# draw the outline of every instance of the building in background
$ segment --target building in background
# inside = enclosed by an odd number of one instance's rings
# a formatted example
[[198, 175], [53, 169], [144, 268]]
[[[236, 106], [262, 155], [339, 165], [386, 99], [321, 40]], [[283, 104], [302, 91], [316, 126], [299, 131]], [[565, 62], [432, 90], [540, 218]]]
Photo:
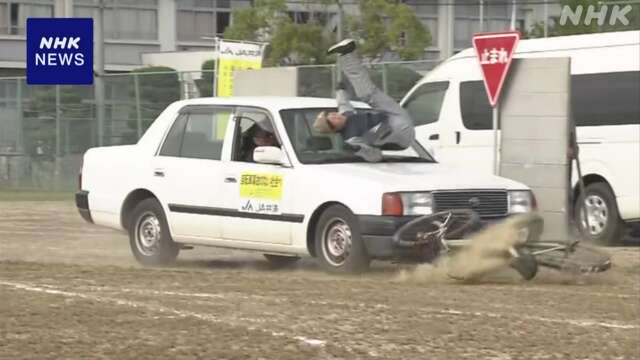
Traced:
[[[100, 3], [104, 3], [104, 17], [106, 70], [110, 72], [129, 71], [142, 65], [142, 54], [169, 51], [213, 50], [211, 36], [220, 36], [232, 20], [232, 12], [235, 8], [251, 6], [252, 0], [4, 0], [0, 0], [0, 77], [23, 75], [25, 67], [25, 26], [27, 17], [96, 17]], [[429, 29], [432, 36], [432, 44], [425, 52], [425, 59], [443, 59], [464, 48], [469, 47], [472, 34], [480, 30], [493, 31], [509, 29], [512, 7], [503, 0], [405, 0], [405, 4], [414, 8], [418, 16]], [[534, 23], [543, 20], [542, 5], [527, 5], [517, 6], [516, 26], [524, 30]], [[305, 22], [309, 20], [309, 8], [305, 2], [298, 0], [288, 1], [289, 13], [296, 21]], [[328, 31], [335, 31], [337, 24], [337, 6], [325, 7], [328, 19]], [[345, 14], [358, 15], [357, 0], [343, 0]], [[551, 13], [557, 16], [560, 7], [556, 5]], [[480, 9], [482, 3], [482, 27]]]

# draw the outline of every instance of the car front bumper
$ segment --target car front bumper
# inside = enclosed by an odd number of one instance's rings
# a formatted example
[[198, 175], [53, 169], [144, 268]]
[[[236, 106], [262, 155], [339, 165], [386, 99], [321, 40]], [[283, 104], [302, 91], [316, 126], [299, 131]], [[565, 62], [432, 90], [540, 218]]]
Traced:
[[[429, 259], [436, 255], [428, 252], [433, 251], [432, 247], [417, 244], [413, 246], [401, 245], [397, 244], [394, 240], [394, 236], [399, 229], [405, 224], [420, 216], [406, 216], [402, 217], [394, 216], [362, 215], [357, 216], [359, 223], [362, 237], [369, 256], [376, 259], [420, 260]], [[476, 231], [485, 227], [505, 219], [506, 217], [487, 220], [483, 220], [473, 229]], [[455, 247], [463, 246], [470, 240], [462, 239], [457, 240], [446, 240], [449, 245]], [[539, 236], [543, 228], [535, 228], [528, 235], [529, 239]]]

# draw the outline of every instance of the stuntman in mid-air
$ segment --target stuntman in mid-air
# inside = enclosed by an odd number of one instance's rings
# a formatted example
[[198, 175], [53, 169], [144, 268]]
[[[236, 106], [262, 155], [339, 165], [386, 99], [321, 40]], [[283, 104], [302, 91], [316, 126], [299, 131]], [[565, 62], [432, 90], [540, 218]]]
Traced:
[[349, 96], [343, 85], [339, 86], [336, 95], [338, 106], [338, 112], [321, 112], [317, 117], [314, 123], [314, 128], [319, 132], [327, 133], [332, 132], [340, 133], [349, 145], [357, 149], [355, 154], [370, 162], [377, 162], [382, 160], [382, 150], [403, 150], [409, 147], [414, 140], [415, 132], [413, 123], [407, 112], [393, 99], [374, 85], [355, 50], [357, 45], [353, 39], [346, 39], [329, 48], [328, 54], [338, 53], [338, 61], [342, 71], [352, 85], [358, 98], [370, 104], [374, 111], [360, 112], [356, 111], [350, 102]]

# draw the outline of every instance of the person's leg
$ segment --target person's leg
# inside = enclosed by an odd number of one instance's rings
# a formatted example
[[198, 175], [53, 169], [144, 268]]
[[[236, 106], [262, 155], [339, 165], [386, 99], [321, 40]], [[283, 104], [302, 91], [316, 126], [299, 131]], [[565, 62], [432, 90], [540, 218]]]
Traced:
[[[370, 104], [373, 109], [386, 113], [388, 117], [388, 126], [383, 125], [373, 130], [375, 134], [370, 134], [365, 138], [373, 139], [372, 145], [379, 146], [383, 146], [388, 143], [394, 144], [402, 148], [408, 147], [411, 143], [415, 135], [412, 122], [407, 112], [392, 98], [377, 88], [370, 78], [366, 69], [363, 65], [359, 57], [354, 51], [340, 56], [338, 60], [340, 63], [342, 71], [353, 86], [356, 94], [360, 99]], [[376, 132], [381, 129], [381, 133]]]
[[372, 146], [365, 141], [362, 137], [351, 137], [344, 142], [358, 150], [355, 151], [355, 155], [360, 157], [369, 162], [378, 162], [382, 160], [382, 153], [380, 149]]

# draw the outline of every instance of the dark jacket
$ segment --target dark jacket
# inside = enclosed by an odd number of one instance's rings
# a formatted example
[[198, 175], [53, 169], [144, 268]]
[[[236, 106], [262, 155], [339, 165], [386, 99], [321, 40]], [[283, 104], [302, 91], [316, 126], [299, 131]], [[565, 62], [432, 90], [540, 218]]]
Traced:
[[345, 140], [346, 140], [355, 136], [361, 137], [371, 129], [382, 122], [387, 119], [387, 115], [383, 112], [363, 111], [358, 112], [353, 112], [345, 113], [347, 120], [343, 129], [339, 131]]

